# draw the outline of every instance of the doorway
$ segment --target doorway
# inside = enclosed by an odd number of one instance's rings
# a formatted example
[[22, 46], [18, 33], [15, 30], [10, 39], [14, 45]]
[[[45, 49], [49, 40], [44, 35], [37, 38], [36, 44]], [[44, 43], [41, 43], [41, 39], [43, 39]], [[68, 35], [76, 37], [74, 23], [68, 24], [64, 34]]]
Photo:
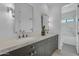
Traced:
[[[69, 4], [64, 6], [62, 9], [62, 20], [61, 20], [61, 41], [62, 41], [62, 54], [63, 52], [66, 53], [67, 55], [75, 55], [76, 54], [76, 45], [77, 43], [76, 42], [77, 39], [76, 38], [77, 36], [76, 36], [76, 32], [78, 32], [76, 31], [77, 28], [76, 27], [77, 25], [76, 25], [76, 17], [77, 15], [76, 15], [76, 4]], [[68, 51], [68, 54], [67, 54], [67, 51]], [[64, 52], [65, 50], [66, 52]], [[66, 50], [68, 50], [66, 51]]]

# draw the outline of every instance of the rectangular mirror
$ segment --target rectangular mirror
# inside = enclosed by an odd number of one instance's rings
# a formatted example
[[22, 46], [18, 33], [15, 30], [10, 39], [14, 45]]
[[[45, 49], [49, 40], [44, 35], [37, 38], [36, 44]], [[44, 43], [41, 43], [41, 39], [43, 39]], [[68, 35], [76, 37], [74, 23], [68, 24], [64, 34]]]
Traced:
[[42, 14], [41, 17], [41, 29], [44, 25], [45, 27], [45, 31], [48, 32], [49, 28], [48, 22], [49, 16], [45, 14]]
[[29, 32], [33, 32], [33, 22], [32, 24], [33, 20], [33, 7], [31, 5], [24, 3], [15, 3], [15, 32], [19, 32], [21, 30], [22, 31]]

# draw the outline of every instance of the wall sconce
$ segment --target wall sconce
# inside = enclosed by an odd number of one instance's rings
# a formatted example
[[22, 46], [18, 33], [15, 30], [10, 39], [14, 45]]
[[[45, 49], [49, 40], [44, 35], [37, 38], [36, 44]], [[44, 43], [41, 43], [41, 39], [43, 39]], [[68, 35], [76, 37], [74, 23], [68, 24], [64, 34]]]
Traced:
[[15, 15], [15, 12], [13, 8], [9, 7], [7, 7], [7, 11], [8, 13], [11, 12], [12, 14], [13, 19], [15, 17], [14, 13]]

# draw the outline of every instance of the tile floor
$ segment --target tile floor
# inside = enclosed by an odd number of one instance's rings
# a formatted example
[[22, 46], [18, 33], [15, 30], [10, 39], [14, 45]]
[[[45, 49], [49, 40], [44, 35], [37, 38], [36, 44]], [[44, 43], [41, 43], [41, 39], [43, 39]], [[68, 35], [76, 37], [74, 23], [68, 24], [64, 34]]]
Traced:
[[76, 49], [76, 47], [71, 45], [65, 44], [64, 43], [63, 48], [61, 52], [57, 50], [57, 51], [54, 52], [52, 56], [77, 56]]

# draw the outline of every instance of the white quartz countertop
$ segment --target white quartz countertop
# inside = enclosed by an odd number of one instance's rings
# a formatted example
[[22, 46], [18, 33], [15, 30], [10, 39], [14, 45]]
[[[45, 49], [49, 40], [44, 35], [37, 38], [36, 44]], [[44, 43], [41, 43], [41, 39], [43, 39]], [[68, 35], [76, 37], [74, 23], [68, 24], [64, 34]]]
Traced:
[[48, 34], [44, 36], [38, 35], [31, 37], [24, 38], [20, 39], [15, 38], [17, 37], [11, 38], [7, 39], [9, 38], [3, 39], [1, 39], [0, 42], [0, 55], [3, 54], [7, 53], [8, 52], [12, 51], [19, 48], [32, 44], [36, 42], [38, 42], [47, 38], [57, 35], [58, 34], [52, 33], [54, 34]]

